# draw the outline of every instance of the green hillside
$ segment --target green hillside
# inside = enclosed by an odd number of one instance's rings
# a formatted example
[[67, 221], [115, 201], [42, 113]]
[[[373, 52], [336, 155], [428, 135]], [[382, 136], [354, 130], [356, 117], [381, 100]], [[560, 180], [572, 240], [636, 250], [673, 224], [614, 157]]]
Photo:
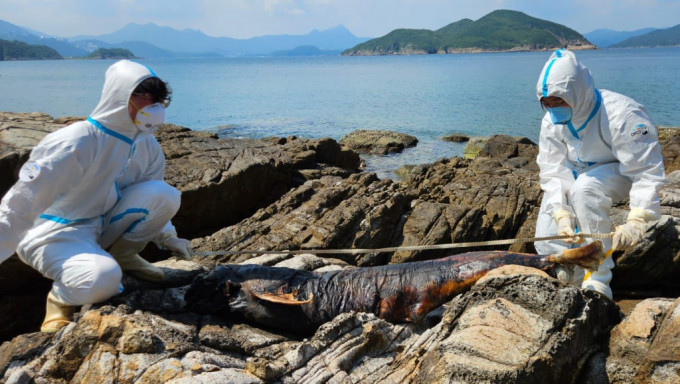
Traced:
[[0, 61], [23, 60], [39, 60], [62, 59], [61, 55], [51, 48], [44, 45], [33, 45], [18, 41], [9, 41], [0, 39]]
[[670, 28], [661, 30], [656, 30], [646, 34], [629, 38], [616, 44], [609, 46], [613, 48], [648, 47], [675, 46], [680, 46], [680, 24]]
[[101, 48], [96, 50], [83, 58], [88, 59], [132, 59], [136, 56], [130, 51], [126, 49], [120, 48], [113, 48], [109, 49]]
[[426, 54], [470, 52], [547, 50], [566, 47], [572, 49], [596, 49], [593, 45], [577, 32], [559, 24], [531, 17], [521, 12], [508, 10], [498, 10], [488, 14], [476, 21], [465, 19], [455, 22], [435, 31], [426, 30], [400, 29], [391, 32], [385, 36], [367, 41], [343, 52], [344, 55]]
[[382, 37], [365, 42], [343, 52], [342, 55], [367, 54], [363, 52], [376, 52], [373, 54], [383, 54], [381, 52], [389, 53], [390, 52], [399, 52], [403, 54], [420, 53], [436, 53], [440, 44], [440, 38], [437, 33], [430, 30], [397, 29]]

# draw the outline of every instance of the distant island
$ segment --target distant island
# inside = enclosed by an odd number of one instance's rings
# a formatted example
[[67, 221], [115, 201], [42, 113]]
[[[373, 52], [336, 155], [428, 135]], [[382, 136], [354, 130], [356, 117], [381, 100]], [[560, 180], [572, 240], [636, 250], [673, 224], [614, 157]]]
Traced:
[[[31, 44], [18, 41], [11, 41], [0, 39], [0, 61], [39, 60], [47, 60], [64, 59], [56, 50], [45, 45]], [[137, 58], [132, 52], [126, 49], [118, 48], [114, 48], [108, 49], [100, 48], [82, 58], [85, 59], [133, 59]]]
[[56, 50], [44, 45], [33, 45], [18, 41], [9, 41], [0, 39], [0, 61], [27, 60], [49, 60], [62, 59], [62, 57]]
[[578, 32], [559, 24], [529, 16], [519, 11], [505, 10], [498, 10], [490, 13], [476, 21], [465, 19], [452, 23], [436, 31], [421, 29], [397, 29], [382, 37], [370, 40], [345, 51], [341, 55], [396, 55], [466, 53], [486, 52], [552, 50], [558, 48], [566, 48], [574, 50], [598, 49]]
[[130, 51], [126, 49], [120, 48], [111, 48], [109, 49], [101, 48], [96, 50], [83, 58], [88, 59], [132, 59], [136, 58], [134, 54]]
[[680, 46], [680, 24], [673, 27], [665, 29], [656, 30], [646, 34], [629, 38], [625, 40], [610, 46], [612, 48], [628, 48], [651, 47], [674, 46]]

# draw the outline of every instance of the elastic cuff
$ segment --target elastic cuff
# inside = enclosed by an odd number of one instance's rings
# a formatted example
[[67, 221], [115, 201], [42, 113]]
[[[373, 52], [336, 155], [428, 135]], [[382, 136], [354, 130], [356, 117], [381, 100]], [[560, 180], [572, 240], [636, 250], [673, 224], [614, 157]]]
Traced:
[[641, 208], [631, 208], [626, 221], [640, 221], [644, 223], [660, 219], [660, 214], [652, 211]]

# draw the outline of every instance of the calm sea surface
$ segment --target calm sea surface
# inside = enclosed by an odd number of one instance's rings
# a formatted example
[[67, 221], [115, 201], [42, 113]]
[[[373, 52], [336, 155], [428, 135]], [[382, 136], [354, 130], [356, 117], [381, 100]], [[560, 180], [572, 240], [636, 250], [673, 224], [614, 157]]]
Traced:
[[[417, 136], [419, 145], [400, 154], [383, 157], [365, 157], [369, 169], [389, 178], [399, 165], [428, 163], [443, 157], [460, 156], [465, 145], [441, 141], [440, 137], [454, 133], [476, 136], [503, 134], [527, 137], [537, 142], [540, 120], [543, 113], [536, 99], [535, 86], [539, 73], [551, 52], [409, 56], [357, 57], [252, 58], [139, 60], [154, 69], [174, 89], [172, 106], [167, 110], [167, 121], [196, 130], [214, 131], [225, 137], [257, 137], [272, 136], [330, 137], [337, 139], [357, 129], [378, 129], [398, 131]], [[45, 61], [0, 62], [0, 111], [27, 112], [45, 112], [55, 116], [87, 116], [97, 104], [105, 70], [113, 61]], [[656, 48], [652, 49], [623, 49], [575, 52], [590, 69], [598, 88], [608, 89], [631, 96], [646, 107], [657, 125], [680, 126], [680, 48]]]

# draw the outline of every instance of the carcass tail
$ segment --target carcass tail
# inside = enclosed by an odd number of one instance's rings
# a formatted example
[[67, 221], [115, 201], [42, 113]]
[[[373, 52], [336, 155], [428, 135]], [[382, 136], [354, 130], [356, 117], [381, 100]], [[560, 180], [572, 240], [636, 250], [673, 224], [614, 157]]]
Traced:
[[560, 254], [556, 254], [547, 256], [547, 260], [554, 263], [576, 265], [594, 272], [605, 257], [603, 245], [601, 241], [597, 240], [583, 247], [571, 249], [566, 249]]

